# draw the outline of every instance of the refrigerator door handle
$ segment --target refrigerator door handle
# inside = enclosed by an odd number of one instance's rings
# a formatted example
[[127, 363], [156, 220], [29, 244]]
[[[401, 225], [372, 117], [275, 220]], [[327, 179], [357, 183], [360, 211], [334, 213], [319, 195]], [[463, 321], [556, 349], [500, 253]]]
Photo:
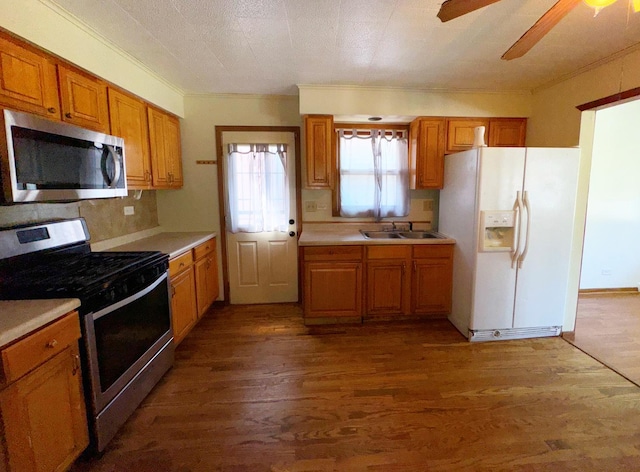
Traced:
[[521, 191], [517, 191], [517, 195], [513, 207], [513, 211], [515, 211], [515, 215], [514, 228], [516, 228], [516, 233], [514, 236], [514, 240], [515, 246], [513, 250], [511, 255], [512, 259], [512, 263], [511, 265], [512, 269], [516, 267], [516, 262], [518, 261], [520, 254], [521, 221], [522, 211], [523, 207], [521, 195]]
[[526, 257], [528, 252], [530, 235], [531, 217], [531, 211], [530, 204], [528, 196], [528, 191], [524, 191], [524, 206], [527, 212], [527, 225], [525, 243], [523, 250], [518, 260], [518, 268], [521, 268]]

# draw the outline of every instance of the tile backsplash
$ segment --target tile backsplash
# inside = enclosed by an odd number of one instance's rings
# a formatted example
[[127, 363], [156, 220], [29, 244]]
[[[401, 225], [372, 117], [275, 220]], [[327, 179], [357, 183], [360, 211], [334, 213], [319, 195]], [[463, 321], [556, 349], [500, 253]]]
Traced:
[[[22, 204], [7, 206], [0, 206], [0, 227], [6, 227], [20, 224], [33, 223], [55, 219], [64, 219], [82, 217], [86, 220], [93, 243], [156, 227], [158, 226], [156, 191], [143, 191], [140, 199], [136, 200], [131, 196], [120, 198], [85, 200], [68, 203], [44, 203]], [[125, 216], [124, 211], [125, 206], [134, 208], [134, 214]]]

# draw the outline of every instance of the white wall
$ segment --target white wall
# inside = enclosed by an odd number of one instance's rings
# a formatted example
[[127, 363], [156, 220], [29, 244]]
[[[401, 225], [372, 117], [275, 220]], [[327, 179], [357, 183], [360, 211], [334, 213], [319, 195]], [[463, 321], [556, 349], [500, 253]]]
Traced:
[[42, 48], [104, 79], [122, 87], [158, 106], [183, 117], [183, 92], [161, 78], [132, 57], [105, 40], [57, 6], [48, 0], [0, 0], [0, 26]]
[[638, 251], [638, 237], [640, 233], [640, 135], [638, 128], [640, 120], [640, 100], [631, 102], [596, 111], [595, 130], [591, 169], [580, 289], [636, 287], [640, 284], [640, 251]]

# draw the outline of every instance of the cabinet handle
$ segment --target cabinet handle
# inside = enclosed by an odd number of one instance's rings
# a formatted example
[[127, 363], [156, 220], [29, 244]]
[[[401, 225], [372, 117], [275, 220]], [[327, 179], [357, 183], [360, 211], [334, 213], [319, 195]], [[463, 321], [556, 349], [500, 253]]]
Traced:
[[403, 263], [402, 266], [402, 275], [405, 275], [406, 269], [406, 263]]
[[46, 110], [50, 113], [56, 113], [56, 108], [52, 107], [50, 107]]
[[79, 355], [75, 354], [73, 356], [73, 366], [72, 375], [75, 376], [80, 370], [80, 366], [81, 366], [80, 362], [80, 358]]
[[148, 182], [149, 181], [151, 181], [151, 175], [150, 171], [146, 170], [148, 171], [145, 171], [144, 180]]
[[54, 339], [50, 341], [46, 344], [46, 347], [52, 349], [56, 347], [58, 343], [59, 342], [55, 339]]
[[416, 261], [413, 261], [413, 272], [417, 272], [417, 265]]
[[65, 116], [66, 118], [71, 119], [73, 117], [71, 113], [66, 113]]
[[172, 299], [174, 296], [175, 298], [176, 292], [175, 286], [171, 286], [171, 295]]
[[185, 264], [186, 263], [182, 262], [179, 264], [179, 268], [181, 268], [185, 266]]

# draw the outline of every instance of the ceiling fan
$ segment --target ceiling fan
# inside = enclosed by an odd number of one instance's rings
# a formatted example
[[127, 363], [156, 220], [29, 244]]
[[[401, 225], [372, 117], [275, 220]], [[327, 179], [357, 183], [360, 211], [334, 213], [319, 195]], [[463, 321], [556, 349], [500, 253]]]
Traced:
[[[528, 30], [501, 56], [502, 60], [510, 60], [518, 58], [524, 55], [552, 29], [563, 18], [580, 3], [583, 1], [589, 6], [595, 8], [596, 14], [601, 9], [615, 2], [617, 0], [559, 0]], [[447, 0], [442, 3], [438, 16], [443, 23], [494, 3], [501, 0]], [[640, 0], [631, 0], [635, 12], [640, 11]]]

